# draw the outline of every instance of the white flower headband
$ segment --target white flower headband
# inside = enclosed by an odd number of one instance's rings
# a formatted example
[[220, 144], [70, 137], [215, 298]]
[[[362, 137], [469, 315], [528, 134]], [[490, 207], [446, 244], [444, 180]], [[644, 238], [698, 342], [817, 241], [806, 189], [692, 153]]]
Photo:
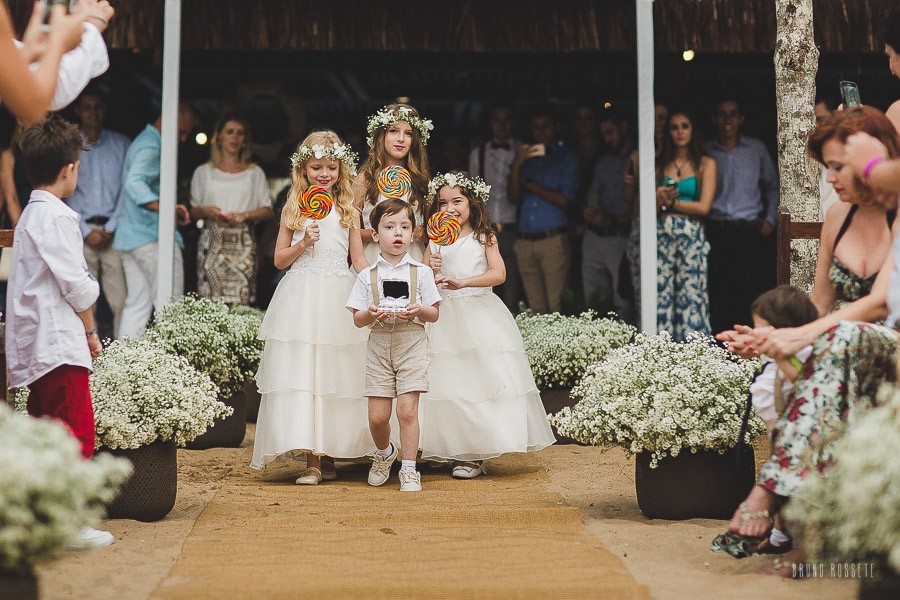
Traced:
[[367, 124], [367, 144], [371, 149], [374, 144], [374, 133], [377, 129], [393, 125], [400, 121], [405, 121], [418, 130], [420, 135], [423, 146], [427, 145], [428, 140], [430, 136], [430, 131], [434, 129], [433, 122], [429, 119], [423, 119], [415, 115], [409, 107], [401, 106], [395, 109], [391, 109], [386, 106], [369, 118]]
[[349, 145], [341, 144], [335, 144], [328, 147], [320, 144], [314, 144], [312, 145], [303, 145], [290, 157], [292, 168], [296, 169], [302, 163], [313, 158], [318, 159], [326, 158], [341, 161], [347, 169], [351, 176], [357, 175], [357, 166], [358, 156]]
[[489, 196], [491, 186], [479, 177], [469, 177], [461, 173], [454, 173], [444, 174], [438, 173], [429, 183], [428, 187], [429, 195], [436, 195], [440, 189], [444, 186], [465, 188], [470, 191], [484, 202], [487, 203]]

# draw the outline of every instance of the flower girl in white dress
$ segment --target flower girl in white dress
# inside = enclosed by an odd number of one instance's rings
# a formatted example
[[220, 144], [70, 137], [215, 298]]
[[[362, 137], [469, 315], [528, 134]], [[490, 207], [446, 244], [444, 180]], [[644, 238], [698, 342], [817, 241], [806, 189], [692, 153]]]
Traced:
[[[262, 396], [251, 465], [256, 470], [277, 458], [307, 452], [307, 468], [297, 480], [297, 484], [317, 484], [323, 479], [336, 479], [332, 457], [357, 458], [376, 451], [368, 427], [367, 402], [363, 396], [367, 332], [356, 327], [344, 304], [356, 279], [347, 262], [349, 252], [354, 264], [363, 269], [364, 259], [358, 235], [352, 244], [350, 230], [358, 228], [359, 214], [352, 204], [351, 177], [355, 172], [355, 154], [331, 130], [311, 133], [292, 156], [292, 186], [282, 216], [275, 252], [275, 266], [290, 269], [280, 282], [261, 325], [260, 338], [266, 342], [256, 379]], [[310, 184], [327, 189], [333, 197], [333, 208], [326, 217], [316, 221], [301, 216], [297, 202], [300, 195]]]
[[506, 274], [486, 205], [490, 187], [482, 179], [462, 173], [451, 173], [431, 179], [429, 191], [433, 198], [429, 213], [447, 212], [455, 216], [461, 224], [460, 236], [455, 243], [442, 247], [430, 242], [424, 260], [433, 268], [442, 297], [441, 320], [429, 325], [429, 342], [432, 359], [429, 371], [430, 388], [420, 407], [422, 459], [454, 460], [453, 477], [468, 479], [487, 473], [482, 461], [507, 453], [539, 450], [555, 442], [526, 355], [522, 338], [514, 319], [502, 301], [490, 288], [505, 281]]

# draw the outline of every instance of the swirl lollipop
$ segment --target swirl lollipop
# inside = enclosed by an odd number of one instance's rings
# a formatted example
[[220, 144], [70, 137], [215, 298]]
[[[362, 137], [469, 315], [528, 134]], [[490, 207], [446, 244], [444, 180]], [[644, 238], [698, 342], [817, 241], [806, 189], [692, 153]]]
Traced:
[[388, 198], [402, 199], [410, 194], [411, 190], [411, 177], [409, 171], [403, 167], [394, 165], [381, 170], [377, 178], [376, 182], [380, 193]]
[[447, 246], [454, 243], [458, 240], [461, 229], [461, 225], [458, 219], [454, 216], [447, 212], [439, 212], [434, 214], [428, 219], [427, 226], [427, 234], [430, 240], [441, 246]]
[[299, 210], [301, 215], [310, 219], [317, 220], [325, 219], [331, 211], [333, 206], [333, 199], [331, 193], [324, 188], [317, 186], [310, 186], [303, 191], [298, 199]]

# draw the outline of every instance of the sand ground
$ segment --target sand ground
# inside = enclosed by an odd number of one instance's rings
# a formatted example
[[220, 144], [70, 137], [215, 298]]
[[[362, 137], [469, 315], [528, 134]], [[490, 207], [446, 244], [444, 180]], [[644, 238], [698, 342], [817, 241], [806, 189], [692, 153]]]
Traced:
[[[258, 598], [353, 597], [362, 585], [340, 548], [371, 558], [364, 550], [395, 553], [403, 549], [432, 548], [441, 543], [451, 555], [417, 565], [416, 576], [400, 586], [382, 581], [367, 598], [405, 593], [406, 597], [540, 597], [655, 598], [660, 600], [745, 598], [832, 600], [856, 597], [857, 581], [826, 578], [786, 581], [771, 575], [772, 557], [761, 556], [739, 561], [708, 550], [711, 539], [726, 528], [724, 520], [650, 521], [639, 512], [634, 493], [634, 462], [620, 451], [578, 446], [553, 446], [533, 456], [498, 458], [490, 476], [470, 482], [452, 480], [445, 470], [423, 470], [424, 493], [419, 501], [409, 497], [367, 518], [358, 516], [365, 508], [351, 503], [373, 490], [365, 485], [365, 466], [339, 463], [340, 481], [316, 489], [298, 488], [290, 482], [300, 468], [286, 463], [256, 475], [247, 466], [254, 429], [250, 424], [242, 449], [179, 450], [179, 484], [177, 506], [164, 520], [154, 523], [110, 519], [102, 524], [117, 537], [114, 546], [85, 553], [71, 553], [39, 569], [42, 599], [136, 600], [178, 598], [244, 598], [251, 589]], [[280, 517], [286, 529], [306, 522], [308, 530], [327, 542], [323, 583], [308, 587], [294, 572], [305, 574], [317, 566], [305, 561], [303, 540], [284, 540], [277, 526], [264, 526]], [[299, 557], [281, 565], [274, 550], [265, 558], [247, 560], [252, 545], [274, 548], [282, 543]], [[425, 520], [430, 539], [403, 528], [405, 514]], [[481, 537], [508, 544], [506, 554], [479, 543]], [[328, 518], [329, 505], [352, 518]], [[480, 534], [478, 512], [487, 515], [480, 523], [494, 527]], [[392, 490], [378, 489], [382, 496], [394, 498]], [[295, 511], [281, 513], [281, 504]], [[388, 525], [374, 527], [382, 518]]]

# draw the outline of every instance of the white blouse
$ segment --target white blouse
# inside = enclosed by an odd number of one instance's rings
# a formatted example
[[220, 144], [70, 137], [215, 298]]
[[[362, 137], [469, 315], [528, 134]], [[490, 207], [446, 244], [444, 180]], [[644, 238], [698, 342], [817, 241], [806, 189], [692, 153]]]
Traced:
[[191, 195], [193, 205], [198, 206], [214, 205], [226, 213], [243, 212], [273, 206], [264, 173], [258, 165], [252, 165], [240, 173], [227, 173], [218, 169], [210, 163], [205, 163], [195, 170], [191, 183]]

